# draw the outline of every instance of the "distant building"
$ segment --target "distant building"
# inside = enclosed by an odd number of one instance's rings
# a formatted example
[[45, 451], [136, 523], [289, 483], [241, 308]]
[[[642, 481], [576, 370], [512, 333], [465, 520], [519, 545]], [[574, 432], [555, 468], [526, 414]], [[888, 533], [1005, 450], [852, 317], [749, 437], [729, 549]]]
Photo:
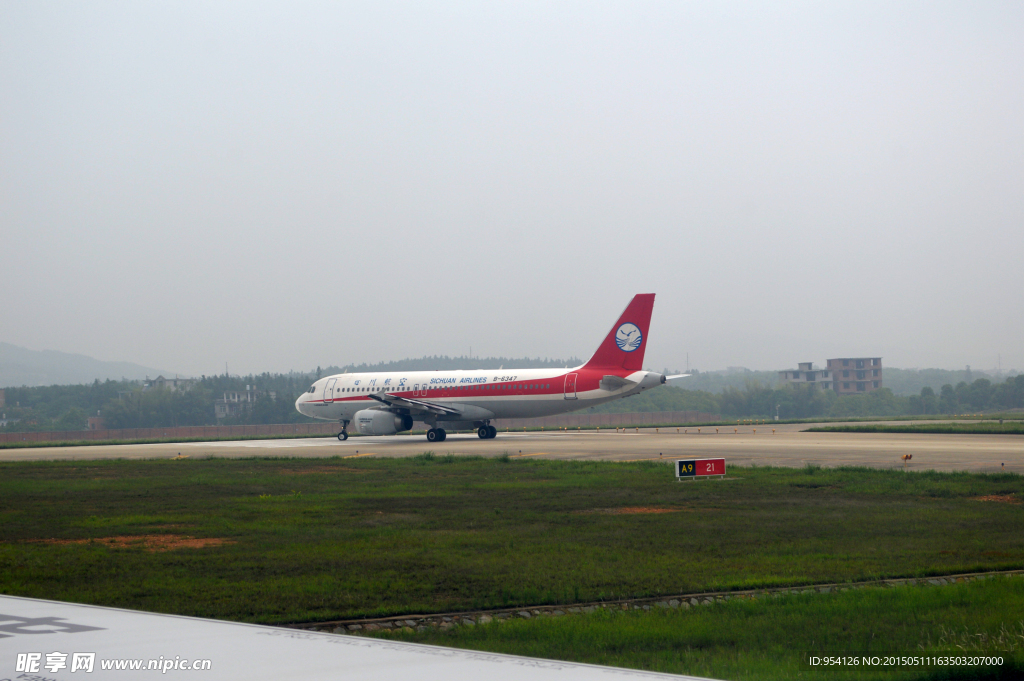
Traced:
[[5, 405], [5, 391], [2, 389], [0, 389], [0, 407], [4, 407]]
[[798, 363], [798, 370], [787, 370], [779, 372], [780, 381], [786, 384], [809, 385], [826, 389], [833, 389], [833, 381], [830, 369], [814, 370], [812, 362]]
[[881, 358], [836, 358], [827, 360], [826, 369], [813, 369], [813, 363], [809, 362], [798, 363], [798, 370], [779, 371], [779, 379], [781, 383], [793, 385], [812, 385], [827, 389], [831, 389], [840, 394], [854, 394], [871, 392], [882, 387], [882, 365]]
[[215, 416], [217, 420], [238, 415], [251, 410], [252, 406], [258, 399], [267, 398], [271, 400], [276, 400], [276, 391], [263, 392], [256, 390], [255, 386], [246, 385], [245, 391], [228, 391], [224, 393], [222, 398], [215, 400]]
[[0, 427], [6, 427], [7, 425], [16, 423], [20, 421], [20, 419], [12, 418], [8, 418], [4, 412], [0, 418]]
[[143, 389], [164, 388], [173, 391], [183, 390], [183, 391], [191, 389], [195, 383], [195, 379], [171, 378], [165, 378], [161, 375], [151, 381], [147, 379]]
[[98, 414], [94, 416], [87, 417], [87, 430], [101, 430], [105, 429], [105, 422], [103, 418]]
[[834, 390], [840, 394], [854, 394], [870, 392], [883, 387], [882, 366], [882, 358], [878, 357], [871, 358], [836, 358], [827, 360], [827, 366], [833, 373]]

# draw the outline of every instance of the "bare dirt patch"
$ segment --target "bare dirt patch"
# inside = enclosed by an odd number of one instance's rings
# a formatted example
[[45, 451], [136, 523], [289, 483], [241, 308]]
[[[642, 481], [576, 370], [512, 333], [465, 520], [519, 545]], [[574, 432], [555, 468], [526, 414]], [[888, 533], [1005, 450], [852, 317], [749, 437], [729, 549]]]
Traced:
[[283, 475], [329, 474], [341, 472], [368, 473], [372, 471], [361, 469], [355, 469], [347, 467], [331, 466], [313, 466], [308, 468], [294, 469], [282, 469], [278, 472]]
[[605, 514], [612, 515], [635, 514], [659, 514], [686, 511], [692, 509], [680, 508], [656, 507], [622, 507], [618, 508], [589, 509], [575, 512], [575, 514]]
[[1007, 495], [988, 495], [972, 498], [975, 500], [980, 501], [1004, 503], [1017, 504], [1021, 503], [1021, 500], [1011, 493]]
[[32, 542], [52, 545], [87, 544], [91, 543], [103, 545], [112, 548], [143, 548], [151, 552], [166, 551], [184, 548], [190, 548], [194, 549], [211, 547], [234, 543], [232, 540], [221, 538], [196, 538], [184, 535], [162, 534], [160, 535], [124, 535], [108, 537], [72, 540], [68, 539], [52, 539], [32, 540]]

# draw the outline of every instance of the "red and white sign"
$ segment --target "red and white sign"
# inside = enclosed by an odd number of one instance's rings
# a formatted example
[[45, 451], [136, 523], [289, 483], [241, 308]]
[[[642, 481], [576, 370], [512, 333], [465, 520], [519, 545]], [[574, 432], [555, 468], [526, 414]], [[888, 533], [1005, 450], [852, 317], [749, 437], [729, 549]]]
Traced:
[[716, 459], [682, 460], [676, 460], [676, 476], [682, 478], [689, 478], [705, 476], [725, 476], [726, 472], [725, 458], [718, 458]]
[[715, 459], [704, 459], [695, 461], [695, 472], [696, 476], [724, 476], [726, 472], [725, 458], [717, 458]]

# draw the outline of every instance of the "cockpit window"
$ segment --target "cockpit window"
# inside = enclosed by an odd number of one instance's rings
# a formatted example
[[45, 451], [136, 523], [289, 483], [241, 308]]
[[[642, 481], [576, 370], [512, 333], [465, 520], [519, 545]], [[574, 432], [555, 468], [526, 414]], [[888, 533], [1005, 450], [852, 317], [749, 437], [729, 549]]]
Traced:
[[316, 387], [314, 383], [313, 387], [312, 385], [308, 391], [308, 393], [314, 393]]

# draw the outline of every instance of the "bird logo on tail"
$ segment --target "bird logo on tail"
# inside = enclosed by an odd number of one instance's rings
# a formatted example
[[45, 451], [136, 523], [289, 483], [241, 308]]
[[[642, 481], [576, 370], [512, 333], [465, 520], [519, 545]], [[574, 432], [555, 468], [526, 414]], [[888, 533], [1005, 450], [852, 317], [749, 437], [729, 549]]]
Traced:
[[617, 328], [615, 335], [615, 342], [619, 349], [625, 352], [632, 352], [639, 348], [643, 338], [640, 330], [634, 323], [624, 323]]

